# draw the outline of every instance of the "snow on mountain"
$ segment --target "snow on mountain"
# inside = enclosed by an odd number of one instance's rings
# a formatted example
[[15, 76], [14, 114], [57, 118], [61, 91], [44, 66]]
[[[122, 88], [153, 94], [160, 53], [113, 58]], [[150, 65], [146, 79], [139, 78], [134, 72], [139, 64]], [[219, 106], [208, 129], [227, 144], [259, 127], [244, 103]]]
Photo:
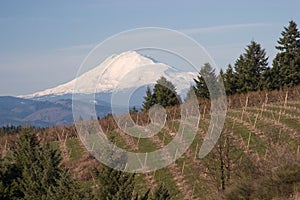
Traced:
[[[192, 72], [178, 72], [168, 65], [161, 63], [157, 63], [150, 59], [134, 51], [130, 51], [111, 56], [98, 66], [74, 79], [71, 81], [53, 88], [27, 95], [21, 96], [24, 98], [34, 98], [49, 95], [62, 95], [75, 93], [86, 94], [90, 94], [95, 92], [95, 88], [97, 93], [106, 92], [110, 92], [118, 90], [122, 90], [135, 87], [137, 88], [146, 85], [155, 83], [160, 76], [164, 76], [175, 85], [178, 93], [180, 93], [187, 89], [198, 73]], [[74, 89], [75, 83], [77, 86], [75, 91]]]

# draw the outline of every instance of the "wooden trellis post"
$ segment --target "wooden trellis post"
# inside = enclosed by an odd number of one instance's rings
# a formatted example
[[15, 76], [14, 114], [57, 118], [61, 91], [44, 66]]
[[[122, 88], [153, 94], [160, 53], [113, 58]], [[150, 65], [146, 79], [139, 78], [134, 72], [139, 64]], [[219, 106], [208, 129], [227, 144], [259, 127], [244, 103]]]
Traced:
[[194, 162], [196, 160], [197, 156], [198, 149], [199, 143], [197, 143], [195, 151]]
[[279, 123], [283, 112], [285, 111], [287, 104], [288, 96], [288, 92], [287, 90], [285, 97], [284, 104], [283, 108], [284, 106], [283, 110], [281, 109], [278, 117], [278, 121], [277, 119], [278, 123]]
[[257, 113], [256, 116], [254, 124], [254, 127], [255, 129], [256, 125], [258, 119], [259, 113]]
[[139, 137], [137, 143], [137, 147], [139, 147], [140, 137], [141, 139], [141, 134], [140, 132]]
[[4, 147], [3, 151], [3, 155], [4, 157], [7, 151], [7, 140], [6, 138]]
[[249, 97], [247, 94], [245, 105], [242, 112], [241, 119], [242, 121], [243, 119], [244, 112], [246, 111], [246, 110], [248, 106], [248, 103]]
[[148, 152], [146, 152], [144, 163], [144, 167], [146, 167], [147, 160]]
[[247, 151], [249, 151], [250, 142], [251, 140], [252, 132], [250, 130], [248, 139], [247, 144]]
[[185, 166], [185, 161], [184, 161], [181, 172], [181, 174], [183, 174]]

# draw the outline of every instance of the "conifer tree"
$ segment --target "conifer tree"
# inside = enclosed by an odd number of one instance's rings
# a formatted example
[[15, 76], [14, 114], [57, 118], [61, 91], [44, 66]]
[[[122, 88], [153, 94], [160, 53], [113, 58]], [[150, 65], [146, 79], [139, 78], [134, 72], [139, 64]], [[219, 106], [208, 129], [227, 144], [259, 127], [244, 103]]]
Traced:
[[145, 194], [144, 194], [140, 196], [137, 194], [136, 195], [134, 199], [135, 200], [148, 200], [150, 197], [149, 198], [150, 194], [150, 189], [148, 189]]
[[153, 197], [150, 199], [155, 200], [169, 200], [171, 197], [168, 190], [167, 189], [164, 185], [160, 185], [154, 192]]
[[16, 178], [16, 183], [19, 190], [20, 198], [31, 199], [38, 199], [43, 196], [44, 197], [49, 196], [51, 187], [56, 184], [56, 179], [58, 179], [61, 171], [59, 167], [59, 164], [61, 160], [59, 153], [57, 151], [50, 149], [49, 145], [43, 146], [39, 145], [37, 138], [34, 134], [30, 134], [29, 132], [25, 132], [20, 138], [17, 144], [16, 149], [13, 153], [13, 160], [14, 160], [16, 169], [20, 172], [20, 176]]
[[147, 86], [146, 92], [146, 96], [144, 98], [143, 106], [143, 110], [149, 110], [154, 104], [154, 100], [152, 92], [149, 86]]
[[157, 82], [154, 87], [153, 97], [154, 101], [155, 104], [159, 104], [164, 107], [173, 106], [179, 104], [180, 102], [181, 101], [179, 96], [177, 95], [175, 86], [169, 81], [164, 77], [162, 76], [161, 78], [157, 80]]
[[59, 152], [51, 148], [49, 144], [40, 144], [34, 134], [31, 134], [27, 129], [21, 136], [16, 145], [16, 147], [11, 156], [6, 158], [8, 162], [5, 162], [0, 171], [1, 175], [5, 176], [4, 185], [2, 180], [0, 190], [4, 189], [5, 199], [30, 199], [34, 200], [45, 199], [65, 199], [68, 197], [72, 197], [72, 199], [83, 199], [84, 195], [79, 194], [77, 189], [79, 188], [69, 175], [67, 171], [60, 167], [61, 158]]
[[225, 81], [223, 80], [224, 74], [223, 69], [221, 69], [218, 76], [218, 82]]
[[273, 77], [270, 85], [273, 85], [273, 89], [277, 89], [281, 87], [288, 87], [296, 85], [300, 83], [300, 34], [298, 30], [297, 25], [294, 21], [290, 21], [288, 27], [284, 27], [284, 29], [281, 34], [282, 36], [278, 41], [278, 46], [275, 47], [279, 51], [273, 61], [273, 66], [271, 74]]
[[118, 153], [108, 150], [104, 153], [110, 158], [110, 162], [109, 167], [104, 165], [100, 171], [96, 169], [94, 170], [94, 174], [98, 184], [98, 186], [95, 191], [95, 195], [96, 199], [103, 200], [111, 200], [128, 199], [132, 199], [135, 197], [134, 190], [134, 182], [135, 174], [123, 172], [113, 168], [116, 167], [119, 169], [124, 169], [127, 158], [123, 152], [118, 152]]
[[205, 63], [203, 67], [201, 69], [198, 76], [197, 75], [197, 79], [194, 79], [194, 80], [196, 84], [194, 87], [195, 93], [198, 97], [201, 97], [209, 99], [210, 97], [210, 92], [207, 86], [207, 84], [210, 84], [211, 88], [216, 89], [217, 78], [215, 73], [215, 69], [213, 69], [209, 63]]
[[99, 200], [111, 200], [128, 199], [132, 199], [134, 196], [133, 192], [134, 186], [134, 180], [135, 174], [131, 174], [116, 170], [112, 168], [105, 166], [104, 165], [101, 171], [95, 171], [95, 174], [99, 183], [99, 189], [100, 190], [96, 191], [96, 197], [97, 195]]
[[237, 81], [237, 92], [241, 93], [245, 93], [250, 91], [254, 91], [261, 90], [264, 88], [263, 75], [267, 69], [268, 61], [267, 63], [268, 58], [266, 54], [264, 49], [262, 49], [261, 45], [255, 42], [256, 41], [251, 41], [251, 42], [247, 47], [244, 52], [237, 60], [234, 67], [235, 69]]
[[279, 89], [280, 87], [280, 85], [278, 81], [279, 79], [279, 74], [274, 72], [276, 71], [273, 68], [267, 67], [266, 70], [263, 75], [264, 89], [269, 90]]
[[236, 76], [231, 65], [229, 64], [224, 75], [224, 84], [225, 90], [227, 95], [231, 95], [236, 93], [237, 87], [237, 81]]

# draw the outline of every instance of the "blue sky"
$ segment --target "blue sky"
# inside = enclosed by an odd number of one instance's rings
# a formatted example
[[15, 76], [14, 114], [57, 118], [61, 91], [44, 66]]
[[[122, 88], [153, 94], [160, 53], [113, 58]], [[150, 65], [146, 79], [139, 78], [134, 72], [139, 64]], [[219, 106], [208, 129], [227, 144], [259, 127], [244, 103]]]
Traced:
[[300, 1], [260, 1], [256, 0], [250, 1], [218, 1], [214, 0], [206, 1], [194, 1], [154, 0], [148, 1], [136, 0], [68, 1], [18, 1], [13, 0], [9, 1], [1, 1], [0, 5], [0, 67], [1, 71], [0, 82], [0, 95], [15, 95], [26, 94], [49, 88], [73, 79], [83, 59], [94, 46], [108, 37], [122, 31], [135, 28], [153, 26], [178, 30], [189, 35], [205, 47], [219, 66], [224, 67], [231, 63], [242, 53], [246, 45], [252, 40], [259, 42], [270, 57], [269, 64], [276, 53], [275, 46], [283, 27], [287, 25], [289, 20], [293, 20], [300, 25]]

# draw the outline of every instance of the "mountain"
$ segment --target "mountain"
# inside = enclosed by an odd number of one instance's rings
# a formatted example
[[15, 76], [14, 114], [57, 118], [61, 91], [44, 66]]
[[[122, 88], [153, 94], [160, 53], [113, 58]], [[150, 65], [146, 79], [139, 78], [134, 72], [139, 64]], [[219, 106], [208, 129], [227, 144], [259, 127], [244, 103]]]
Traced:
[[[67, 125], [73, 123], [72, 104], [72, 100], [70, 99], [58, 100], [53, 102], [45, 101], [40, 101], [20, 98], [8, 96], [2, 96], [0, 99], [0, 126], [13, 125], [30, 125], [38, 127], [47, 127], [55, 125]], [[98, 116], [102, 117], [111, 112], [110, 106], [95, 105]]]
[[[4, 126], [8, 124], [17, 125], [32, 125], [41, 127], [64, 124], [69, 124], [73, 123], [72, 108], [72, 96], [73, 92], [80, 95], [83, 98], [89, 98], [91, 94], [95, 93], [95, 100], [91, 102], [95, 105], [97, 116], [102, 117], [111, 112], [112, 96], [116, 93], [118, 94], [116, 106], [119, 113], [123, 112], [127, 102], [123, 99], [129, 91], [131, 95], [132, 88], [136, 89], [129, 100], [129, 106], [140, 108], [147, 85], [153, 85], [160, 76], [164, 76], [174, 84], [178, 93], [183, 96], [197, 74], [193, 72], [187, 72], [179, 71], [165, 64], [160, 63], [149, 57], [140, 54], [134, 51], [129, 51], [118, 55], [113, 55], [108, 58], [98, 66], [91, 70], [66, 83], [60, 85], [56, 87], [30, 94], [17, 97], [0, 97], [0, 126]], [[78, 88], [73, 90], [76, 83]]]
[[19, 98], [13, 97], [5, 96], [0, 98], [0, 126], [5, 126], [10, 124], [13, 125], [31, 125], [41, 127], [63, 124], [71, 124], [73, 120], [71, 109], [71, 104], [70, 100], [61, 100], [56, 102], [40, 101]]
[[[100, 93], [107, 94], [118, 91], [124, 91], [127, 89], [137, 87], [137, 88], [145, 86], [145, 85], [154, 84], [160, 76], [164, 76], [174, 84], [179, 94], [184, 93], [186, 89], [196, 76], [196, 73], [192, 72], [179, 72], [165, 64], [157, 62], [150, 58], [142, 55], [134, 51], [130, 51], [117, 55], [113, 55], [105, 60], [103, 63], [91, 70], [68, 82], [53, 88], [27, 95], [19, 96], [23, 98], [30, 98], [42, 100], [54, 98], [59, 100], [59, 96], [70, 98], [72, 93], [89, 94], [94, 93], [96, 87], [96, 93]], [[76, 82], [78, 87], [74, 90]]]

